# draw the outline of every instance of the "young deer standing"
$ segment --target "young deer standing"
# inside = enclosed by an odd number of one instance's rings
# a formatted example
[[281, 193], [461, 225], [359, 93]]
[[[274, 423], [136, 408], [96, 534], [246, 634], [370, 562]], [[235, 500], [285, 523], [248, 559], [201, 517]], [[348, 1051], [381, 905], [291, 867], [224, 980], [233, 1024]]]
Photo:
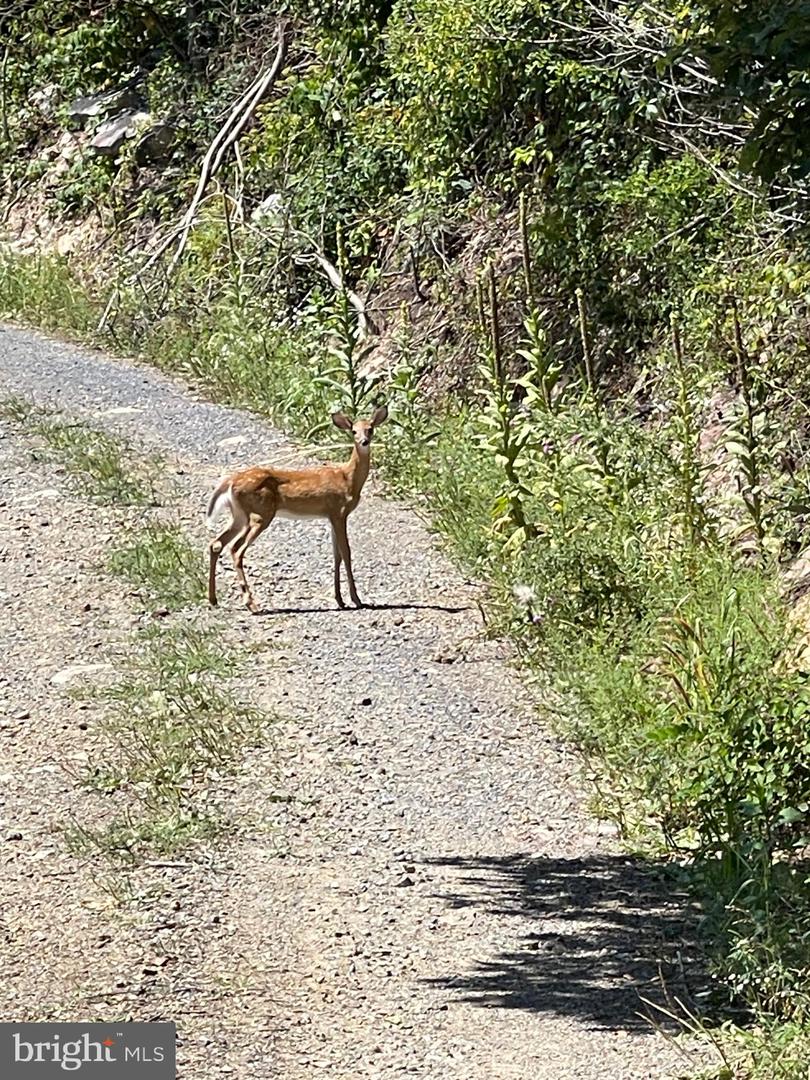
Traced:
[[341, 594], [340, 573], [341, 561], [345, 566], [352, 603], [357, 607], [363, 606], [354, 583], [347, 529], [347, 517], [357, 505], [370, 468], [370, 447], [375, 428], [384, 422], [388, 414], [387, 406], [380, 406], [369, 421], [351, 421], [342, 411], [331, 414], [335, 426], [353, 433], [354, 445], [349, 461], [340, 465], [318, 467], [302, 470], [282, 470], [258, 466], [245, 469], [225, 477], [213, 492], [208, 506], [207, 517], [211, 520], [221, 507], [228, 507], [233, 521], [209, 546], [208, 600], [211, 605], [216, 605], [216, 569], [219, 555], [229, 544], [244, 601], [251, 612], [258, 610], [245, 576], [243, 561], [246, 550], [277, 515], [296, 518], [326, 518], [331, 524], [334, 559], [334, 590], [338, 607], [346, 607]]

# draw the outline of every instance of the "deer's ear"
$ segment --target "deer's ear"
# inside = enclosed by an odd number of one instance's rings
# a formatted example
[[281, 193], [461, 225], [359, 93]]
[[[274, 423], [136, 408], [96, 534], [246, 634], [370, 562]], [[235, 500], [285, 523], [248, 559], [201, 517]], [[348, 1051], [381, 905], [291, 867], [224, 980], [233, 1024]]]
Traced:
[[349, 418], [342, 412], [334, 412], [331, 417], [333, 423], [337, 427], [348, 431], [352, 430], [352, 424]]
[[372, 426], [375, 427], [383, 423], [388, 418], [388, 409], [386, 405], [382, 405], [376, 409], [370, 421]]

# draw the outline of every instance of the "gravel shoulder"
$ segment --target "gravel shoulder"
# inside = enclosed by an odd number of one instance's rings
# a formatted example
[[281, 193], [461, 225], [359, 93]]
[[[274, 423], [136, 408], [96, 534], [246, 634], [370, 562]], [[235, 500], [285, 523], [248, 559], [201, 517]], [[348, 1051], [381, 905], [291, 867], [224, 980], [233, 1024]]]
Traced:
[[[93, 710], [52, 680], [70, 666], [88, 665], [81, 678], [101, 677], [133, 625], [152, 616], [100, 568], [121, 516], [69, 493], [54, 467], [33, 461], [25, 438], [0, 424], [0, 656], [0, 1014], [9, 1019], [173, 1019], [181, 1036], [180, 1076], [300, 1080], [414, 1076], [432, 1080], [664, 1080], [690, 1070], [680, 1053], [644, 1019], [639, 995], [662, 1001], [657, 979], [660, 962], [675, 994], [684, 994], [682, 957], [692, 955], [683, 900], [645, 873], [586, 812], [575, 759], [545, 729], [502, 644], [484, 640], [474, 587], [447, 562], [411, 511], [370, 491], [350, 521], [358, 589], [377, 608], [337, 612], [331, 594], [331, 546], [324, 527], [276, 522], [246, 558], [248, 574], [266, 613], [253, 618], [241, 609], [228, 559], [221, 561], [220, 609], [171, 616], [198, 619], [251, 656], [239, 693], [278, 718], [270, 744], [250, 752], [226, 788], [242, 828], [226, 842], [138, 872], [135, 901], [123, 907], [100, 888], [92, 867], [67, 854], [58, 830], [88, 796], [78, 791], [72, 774], [93, 752]], [[0, 326], [0, 397], [19, 395], [91, 422], [163, 457], [178, 486], [177, 516], [201, 545], [206, 541], [201, 513], [211, 484], [226, 468], [258, 460], [294, 464], [297, 454], [281, 435], [253, 416], [201, 400], [198, 393], [152, 370]]]

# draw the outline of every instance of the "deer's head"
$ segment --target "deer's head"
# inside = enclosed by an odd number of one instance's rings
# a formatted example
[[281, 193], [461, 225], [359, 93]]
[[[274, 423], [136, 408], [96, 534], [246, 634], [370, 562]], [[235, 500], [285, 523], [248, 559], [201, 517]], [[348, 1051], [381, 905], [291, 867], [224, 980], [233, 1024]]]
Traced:
[[332, 421], [338, 428], [352, 432], [355, 446], [360, 454], [369, 452], [375, 429], [386, 420], [388, 413], [387, 406], [383, 405], [376, 409], [370, 420], [357, 420], [353, 422], [342, 412], [336, 412], [332, 414]]

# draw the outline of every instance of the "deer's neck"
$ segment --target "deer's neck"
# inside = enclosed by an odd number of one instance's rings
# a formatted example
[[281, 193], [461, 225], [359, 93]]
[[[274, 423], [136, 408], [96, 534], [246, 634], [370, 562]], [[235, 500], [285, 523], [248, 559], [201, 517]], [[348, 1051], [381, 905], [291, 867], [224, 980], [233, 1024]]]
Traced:
[[370, 453], [361, 454], [355, 445], [350, 459], [346, 467], [347, 476], [352, 496], [355, 501], [359, 498], [369, 473], [370, 465]]

